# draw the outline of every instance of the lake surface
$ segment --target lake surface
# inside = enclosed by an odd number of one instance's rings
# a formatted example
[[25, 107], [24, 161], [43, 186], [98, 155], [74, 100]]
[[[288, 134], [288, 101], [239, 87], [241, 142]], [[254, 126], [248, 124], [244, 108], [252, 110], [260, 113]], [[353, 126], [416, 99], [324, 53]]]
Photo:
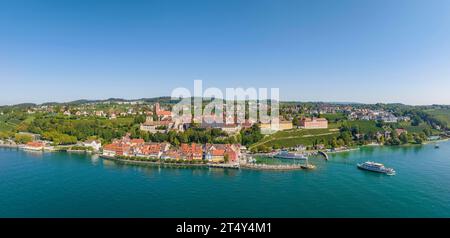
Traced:
[[[310, 162], [318, 166], [315, 171], [291, 171], [285, 172], [271, 171], [232, 170], [201, 168], [163, 168], [148, 166], [125, 165], [81, 154], [26, 152], [21, 150], [0, 148], [0, 217], [450, 217], [450, 142], [442, 142], [439, 149], [435, 149], [433, 145], [398, 147], [367, 147], [357, 151], [333, 154], [328, 162], [321, 159], [311, 159]], [[356, 169], [356, 163], [368, 160], [380, 162], [397, 170], [397, 176], [388, 176]]]

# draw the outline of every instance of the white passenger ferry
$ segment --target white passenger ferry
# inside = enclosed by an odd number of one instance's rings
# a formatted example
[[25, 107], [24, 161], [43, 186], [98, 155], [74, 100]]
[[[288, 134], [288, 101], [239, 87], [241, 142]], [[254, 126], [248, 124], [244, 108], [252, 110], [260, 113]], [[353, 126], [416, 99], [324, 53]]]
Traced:
[[391, 168], [386, 168], [383, 164], [379, 163], [372, 162], [368, 161], [361, 164], [357, 164], [357, 167], [361, 169], [370, 171], [374, 172], [383, 173], [389, 175], [395, 175], [395, 170]]

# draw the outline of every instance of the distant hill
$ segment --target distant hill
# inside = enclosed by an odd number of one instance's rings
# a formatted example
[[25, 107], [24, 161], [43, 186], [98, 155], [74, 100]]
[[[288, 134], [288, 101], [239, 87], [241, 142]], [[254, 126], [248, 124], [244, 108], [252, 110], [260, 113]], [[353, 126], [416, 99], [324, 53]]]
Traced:
[[[131, 99], [116, 98], [100, 99], [88, 100], [90, 99], [81, 99], [73, 101], [65, 102], [48, 102], [40, 104], [32, 103], [24, 103], [13, 105], [0, 105], [0, 107], [22, 107], [22, 108], [38, 106], [39, 105], [43, 106], [58, 105], [80, 105], [90, 103], [121, 102], [132, 102], [139, 101], [147, 103], [154, 103], [159, 102], [163, 104], [173, 104], [179, 102], [179, 100], [173, 100], [168, 96], [164, 96], [160, 97]], [[353, 102], [334, 102], [312, 101], [291, 101], [280, 101], [281, 103], [286, 104], [303, 104], [336, 105], [342, 105], [363, 106], [370, 105], [380, 107], [420, 107], [424, 108], [431, 107], [438, 107], [440, 106], [445, 107], [449, 107], [445, 105], [431, 105], [413, 106], [400, 103], [378, 103], [372, 104]], [[209, 98], [202, 99], [206, 102], [212, 99]]]

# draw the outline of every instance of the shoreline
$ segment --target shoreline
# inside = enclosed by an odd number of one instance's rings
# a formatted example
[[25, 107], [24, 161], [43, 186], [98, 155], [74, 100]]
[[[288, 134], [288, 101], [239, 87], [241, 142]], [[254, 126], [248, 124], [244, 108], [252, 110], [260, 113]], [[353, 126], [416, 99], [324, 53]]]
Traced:
[[0, 148], [14, 148], [18, 149], [19, 147], [19, 145], [14, 145], [4, 144], [0, 144]]
[[[303, 165], [282, 165], [260, 164], [249, 164], [247, 163], [231, 164], [185, 163], [170, 163], [158, 161], [157, 162], [149, 161], [143, 161], [126, 159], [122, 159], [115, 157], [102, 155], [95, 152], [78, 150], [72, 150], [42, 150], [42, 152], [61, 152], [71, 154], [69, 153], [92, 155], [97, 155], [101, 158], [125, 164], [138, 165], [163, 166], [164, 167], [186, 167], [209, 168], [236, 169], [242, 169], [266, 171], [272, 170], [275, 171], [309, 170], [316, 168], [313, 164], [308, 167]], [[427, 141], [422, 144], [407, 144], [395, 146], [390, 146], [379, 144], [369, 144], [336, 151], [324, 151], [328, 154], [333, 154], [356, 151], [364, 147], [408, 147], [435, 144], [442, 142], [446, 142], [450, 140], [450, 138], [447, 138], [434, 141]], [[0, 144], [0, 148], [23, 149], [23, 145]], [[271, 153], [264, 154], [263, 153], [250, 154], [254, 156], [272, 157]], [[317, 153], [317, 151], [306, 151], [306, 153]]]
[[303, 170], [314, 169], [316, 166], [306, 167], [303, 165], [274, 165], [262, 164], [258, 165], [248, 164], [204, 164], [172, 163], [157, 162], [147, 161], [141, 161], [121, 159], [116, 157], [107, 156], [99, 155], [100, 158], [109, 160], [114, 161], [125, 164], [140, 165], [160, 166], [169, 167], [186, 167], [209, 168], [234, 169], [242, 169], [257, 170], [264, 171], [262, 170], [284, 171], [299, 170]]
[[162, 162], [142, 161], [122, 159], [115, 157], [109, 156], [99, 155], [100, 158], [127, 164], [143, 165], [162, 166], [184, 167], [204, 167], [202, 168], [215, 167], [208, 164], [205, 164], [201, 163], [197, 164], [177, 163], [166, 163]]

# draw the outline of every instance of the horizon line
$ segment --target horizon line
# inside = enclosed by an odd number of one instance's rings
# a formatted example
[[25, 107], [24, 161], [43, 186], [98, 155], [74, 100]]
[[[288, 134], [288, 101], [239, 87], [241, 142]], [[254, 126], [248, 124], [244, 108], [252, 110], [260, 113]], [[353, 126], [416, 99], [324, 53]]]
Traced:
[[[125, 101], [130, 102], [136, 101], [164, 99], [164, 98], [172, 100], [177, 100], [181, 98], [194, 98], [193, 96], [189, 97], [178, 97], [178, 99], [174, 99], [170, 96], [158, 96], [154, 97], [145, 97], [133, 99], [122, 98], [118, 97], [112, 97], [104, 99], [90, 99], [82, 98], [74, 100], [68, 101], [48, 101], [40, 103], [32, 102], [25, 102], [10, 104], [1, 104], [0, 107], [11, 107], [23, 105], [28, 104], [32, 104], [37, 106], [47, 104], [68, 104], [75, 103], [78, 101], [89, 101], [85, 103], [94, 102], [121, 101]], [[346, 101], [322, 101], [294, 100], [279, 100], [280, 103], [321, 103], [338, 104], [342, 104], [347, 105], [354, 104], [369, 105], [384, 104], [388, 105], [397, 104], [408, 106], [450, 106], [450, 104], [441, 104], [437, 103], [429, 104], [409, 104], [398, 102], [384, 102], [368, 103], [353, 101], [354, 102]], [[212, 99], [209, 97], [200, 97], [203, 99]], [[221, 98], [225, 101], [226, 99]]]

